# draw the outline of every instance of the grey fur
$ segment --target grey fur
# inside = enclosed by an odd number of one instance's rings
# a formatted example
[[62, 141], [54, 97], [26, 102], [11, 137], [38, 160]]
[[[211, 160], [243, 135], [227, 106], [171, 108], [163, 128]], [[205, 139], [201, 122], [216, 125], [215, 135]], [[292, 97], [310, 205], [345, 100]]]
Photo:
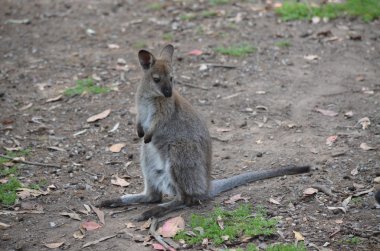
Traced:
[[244, 184], [254, 181], [279, 176], [309, 172], [309, 167], [291, 167], [280, 169], [245, 173], [225, 179], [210, 181], [212, 150], [211, 139], [206, 124], [201, 117], [184, 98], [173, 89], [171, 61], [174, 49], [172, 45], [167, 45], [160, 54], [160, 58], [156, 59], [151, 53], [143, 50], [139, 52], [139, 60], [144, 72], [144, 76], [137, 90], [136, 96], [137, 112], [137, 132], [139, 137], [144, 137], [141, 147], [141, 154], [140, 158], [142, 171], [144, 176], [144, 193], [132, 195], [128, 194], [116, 199], [102, 201], [101, 206], [111, 207], [115, 206], [128, 205], [135, 203], [147, 203], [160, 202], [163, 194], [173, 195], [173, 200], [161, 204], [145, 212], [136, 219], [143, 220], [153, 216], [160, 217], [170, 212], [198, 202], [200, 200], [212, 198], [223, 192]]

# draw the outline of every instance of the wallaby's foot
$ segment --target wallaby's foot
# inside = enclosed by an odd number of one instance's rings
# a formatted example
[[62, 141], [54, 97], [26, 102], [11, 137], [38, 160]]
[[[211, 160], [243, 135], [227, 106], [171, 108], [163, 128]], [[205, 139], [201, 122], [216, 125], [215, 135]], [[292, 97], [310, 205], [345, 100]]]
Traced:
[[144, 137], [144, 131], [140, 123], [139, 125], [138, 123], [137, 128], [137, 133], [139, 138], [140, 138]]
[[137, 221], [143, 221], [147, 220], [152, 217], [156, 217], [157, 218], [161, 217], [164, 210], [161, 207], [157, 206], [158, 207], [154, 207], [134, 217], [133, 219]]
[[124, 204], [121, 199], [120, 197], [118, 198], [106, 200], [101, 201], [99, 205], [97, 206], [100, 207], [104, 207], [111, 208], [120, 207], [124, 205]]
[[145, 134], [144, 141], [145, 145], [146, 144], [151, 142], [152, 138], [152, 135], [151, 134], [147, 134], [146, 136]]

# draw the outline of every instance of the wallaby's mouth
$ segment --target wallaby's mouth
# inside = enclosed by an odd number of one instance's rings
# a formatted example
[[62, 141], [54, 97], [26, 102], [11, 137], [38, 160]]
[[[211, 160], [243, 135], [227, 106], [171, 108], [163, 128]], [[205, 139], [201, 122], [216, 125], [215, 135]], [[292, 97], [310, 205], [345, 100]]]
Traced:
[[163, 87], [162, 92], [164, 95], [164, 96], [168, 98], [172, 96], [172, 89], [170, 88], [164, 88]]

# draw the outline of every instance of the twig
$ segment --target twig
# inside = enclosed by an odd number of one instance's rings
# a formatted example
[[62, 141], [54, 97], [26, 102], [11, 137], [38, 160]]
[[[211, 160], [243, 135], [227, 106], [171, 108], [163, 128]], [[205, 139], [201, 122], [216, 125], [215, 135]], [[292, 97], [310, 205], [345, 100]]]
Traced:
[[38, 166], [48, 167], [61, 168], [61, 166], [56, 165], [52, 164], [48, 164], [35, 162], [31, 162], [22, 160], [21, 159], [17, 157], [13, 158], [8, 156], [2, 155], [0, 153], [0, 157], [3, 158], [11, 160], [15, 162], [31, 165]]
[[84, 248], [89, 246], [94, 245], [106, 240], [113, 238], [117, 236], [116, 234], [113, 235], [104, 237], [94, 241], [88, 242], [81, 247]]
[[218, 141], [223, 142], [225, 143], [229, 141], [230, 140], [225, 139], [221, 139], [217, 137], [213, 136], [211, 136], [211, 139]]
[[331, 189], [330, 189], [323, 185], [315, 184], [310, 187], [317, 189], [322, 192], [329, 196], [334, 197], [336, 196], [332, 193]]
[[165, 250], [171, 249], [170, 248], [170, 247], [164, 240], [156, 231], [156, 230], [158, 223], [158, 219], [154, 217], [153, 216], [152, 222], [150, 227], [149, 232], [153, 237], [155, 239], [163, 246]]
[[232, 69], [237, 68], [237, 66], [231, 65], [216, 64], [214, 63], [206, 63], [207, 66], [216, 67], [223, 68]]
[[200, 86], [194, 85], [187, 83], [186, 83], [176, 80], [176, 81], [178, 84], [193, 88], [197, 89], [206, 90], [206, 91], [210, 89], [209, 88]]

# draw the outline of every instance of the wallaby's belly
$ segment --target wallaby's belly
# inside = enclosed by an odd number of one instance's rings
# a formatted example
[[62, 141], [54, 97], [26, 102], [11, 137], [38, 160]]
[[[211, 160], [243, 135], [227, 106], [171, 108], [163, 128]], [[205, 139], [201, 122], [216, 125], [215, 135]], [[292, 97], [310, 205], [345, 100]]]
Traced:
[[171, 195], [175, 195], [172, 178], [170, 171], [170, 163], [169, 159], [165, 159], [160, 155], [158, 150], [153, 143], [145, 144], [143, 143], [141, 148], [141, 162], [142, 168], [144, 175], [145, 180], [146, 178], [146, 184], [150, 184], [155, 191], [159, 191], [165, 194]]

